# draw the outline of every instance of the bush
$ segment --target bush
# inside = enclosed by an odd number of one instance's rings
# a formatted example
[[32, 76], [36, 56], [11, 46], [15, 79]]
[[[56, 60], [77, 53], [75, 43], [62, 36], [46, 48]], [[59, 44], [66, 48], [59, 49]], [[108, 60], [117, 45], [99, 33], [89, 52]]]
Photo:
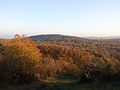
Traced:
[[84, 71], [80, 77], [80, 82], [87, 83], [96, 83], [105, 82], [109, 82], [112, 77], [112, 76], [114, 73], [113, 67], [109, 64], [105, 64], [107, 65], [103, 65], [102, 67], [89, 67], [85, 72]]

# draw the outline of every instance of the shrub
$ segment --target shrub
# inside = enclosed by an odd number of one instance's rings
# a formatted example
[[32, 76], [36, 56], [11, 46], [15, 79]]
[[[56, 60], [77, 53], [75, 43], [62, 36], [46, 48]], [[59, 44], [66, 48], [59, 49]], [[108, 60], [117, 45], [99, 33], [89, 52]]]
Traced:
[[87, 83], [96, 83], [105, 82], [109, 82], [112, 77], [112, 76], [114, 73], [113, 66], [112, 68], [111, 64], [105, 64], [107, 65], [103, 65], [100, 67], [96, 67], [98, 66], [94, 67], [95, 66], [90, 67], [84, 72], [82, 74], [80, 77], [80, 82]]

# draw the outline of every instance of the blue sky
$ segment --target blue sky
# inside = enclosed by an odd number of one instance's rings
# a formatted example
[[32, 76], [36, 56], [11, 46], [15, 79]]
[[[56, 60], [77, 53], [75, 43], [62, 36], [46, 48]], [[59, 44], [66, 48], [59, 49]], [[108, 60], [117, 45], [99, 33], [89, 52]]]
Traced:
[[63, 34], [67, 35], [84, 36], [111, 36], [120, 35], [120, 0], [0, 0], [0, 38], [4, 38], [13, 37], [15, 33], [23, 34], [24, 33], [28, 35], [45, 34]]

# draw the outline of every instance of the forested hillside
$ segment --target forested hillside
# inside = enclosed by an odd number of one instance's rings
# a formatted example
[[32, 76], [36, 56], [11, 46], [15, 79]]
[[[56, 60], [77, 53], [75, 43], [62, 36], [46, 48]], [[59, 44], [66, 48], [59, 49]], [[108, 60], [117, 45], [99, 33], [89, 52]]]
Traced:
[[31, 36], [30, 38], [34, 41], [38, 43], [41, 42], [45, 42], [52, 43], [60, 45], [63, 45], [70, 46], [83, 48], [89, 51], [89, 52], [98, 53], [105, 55], [104, 52], [104, 51], [108, 51], [110, 55], [111, 57], [112, 55], [112, 58], [119, 60], [120, 60], [120, 39], [104, 39], [106, 40], [102, 39], [98, 40], [86, 39], [78, 37], [71, 36], [59, 35], [55, 34], [57, 35], [52, 34], [54, 35], [51, 34], [49, 35], [43, 35]]
[[[118, 39], [112, 39], [102, 40], [104, 39], [98, 40], [85, 39], [83, 38], [70, 36], [60, 35], [39, 35], [37, 36], [33, 36], [31, 37], [33, 41], [37, 44], [37, 46], [41, 51], [43, 53], [43, 57], [47, 57], [47, 59], [51, 58], [52, 59], [56, 62], [60, 62], [64, 61], [70, 64], [71, 69], [73, 68], [77, 68], [74, 70], [79, 70], [76, 72], [79, 72], [77, 76], [81, 76], [82, 74], [84, 77], [83, 73], [89, 73], [87, 79], [88, 77], [88, 81], [85, 82], [94, 82], [94, 79], [99, 76], [99, 79], [97, 80], [102, 81], [107, 81], [112, 80], [112, 81], [116, 80], [112, 78], [116, 75], [115, 77], [116, 77], [120, 76], [118, 75], [120, 67], [119, 65], [120, 57], [120, 40]], [[98, 76], [96, 74], [95, 77], [94, 76], [93, 72], [99, 72]], [[118, 80], [119, 80], [119, 78], [115, 78]], [[74, 74], [72, 71], [71, 74]], [[76, 67], [72, 67], [72, 65], [74, 66]], [[99, 74], [101, 75], [100, 78], [99, 75]], [[69, 71], [68, 71], [69, 73], [71, 72]], [[63, 63], [62, 65], [64, 65]], [[64, 72], [64, 69], [63, 70]], [[85, 77], [84, 78], [85, 80]]]
[[[20, 37], [19, 35], [15, 35], [15, 38], [7, 40], [3, 39], [0, 40], [0, 78], [1, 82], [6, 82], [12, 84], [22, 84], [26, 83], [26, 84], [38, 81], [40, 82], [40, 85], [44, 80], [53, 82], [59, 80], [66, 80], [71, 81], [75, 81], [74, 85], [75, 84], [88, 83], [96, 83], [94, 84], [105, 83], [120, 82], [120, 41], [119, 39], [99, 40], [95, 40], [87, 39], [76, 37], [61, 35], [45, 35], [33, 36], [29, 38], [25, 37]], [[50, 90], [48, 89], [43, 89], [46, 90]], [[43, 86], [39, 87], [40, 88]]]

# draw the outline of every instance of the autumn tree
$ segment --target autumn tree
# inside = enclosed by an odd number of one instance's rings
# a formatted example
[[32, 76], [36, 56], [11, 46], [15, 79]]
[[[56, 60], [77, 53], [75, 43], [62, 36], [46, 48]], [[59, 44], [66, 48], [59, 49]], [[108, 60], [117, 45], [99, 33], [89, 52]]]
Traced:
[[36, 46], [30, 39], [26, 38], [22, 38], [22, 39], [18, 37], [13, 39], [12, 39], [7, 42], [8, 43], [4, 45], [5, 49], [4, 47], [3, 55], [4, 59], [2, 63], [2, 70], [4, 70], [3, 72], [3, 76], [6, 80], [10, 80], [10, 81], [22, 83], [23, 82], [27, 82], [35, 79], [34, 77], [37, 72], [38, 69], [37, 69], [39, 62], [41, 58], [41, 55], [39, 49], [36, 48]]

